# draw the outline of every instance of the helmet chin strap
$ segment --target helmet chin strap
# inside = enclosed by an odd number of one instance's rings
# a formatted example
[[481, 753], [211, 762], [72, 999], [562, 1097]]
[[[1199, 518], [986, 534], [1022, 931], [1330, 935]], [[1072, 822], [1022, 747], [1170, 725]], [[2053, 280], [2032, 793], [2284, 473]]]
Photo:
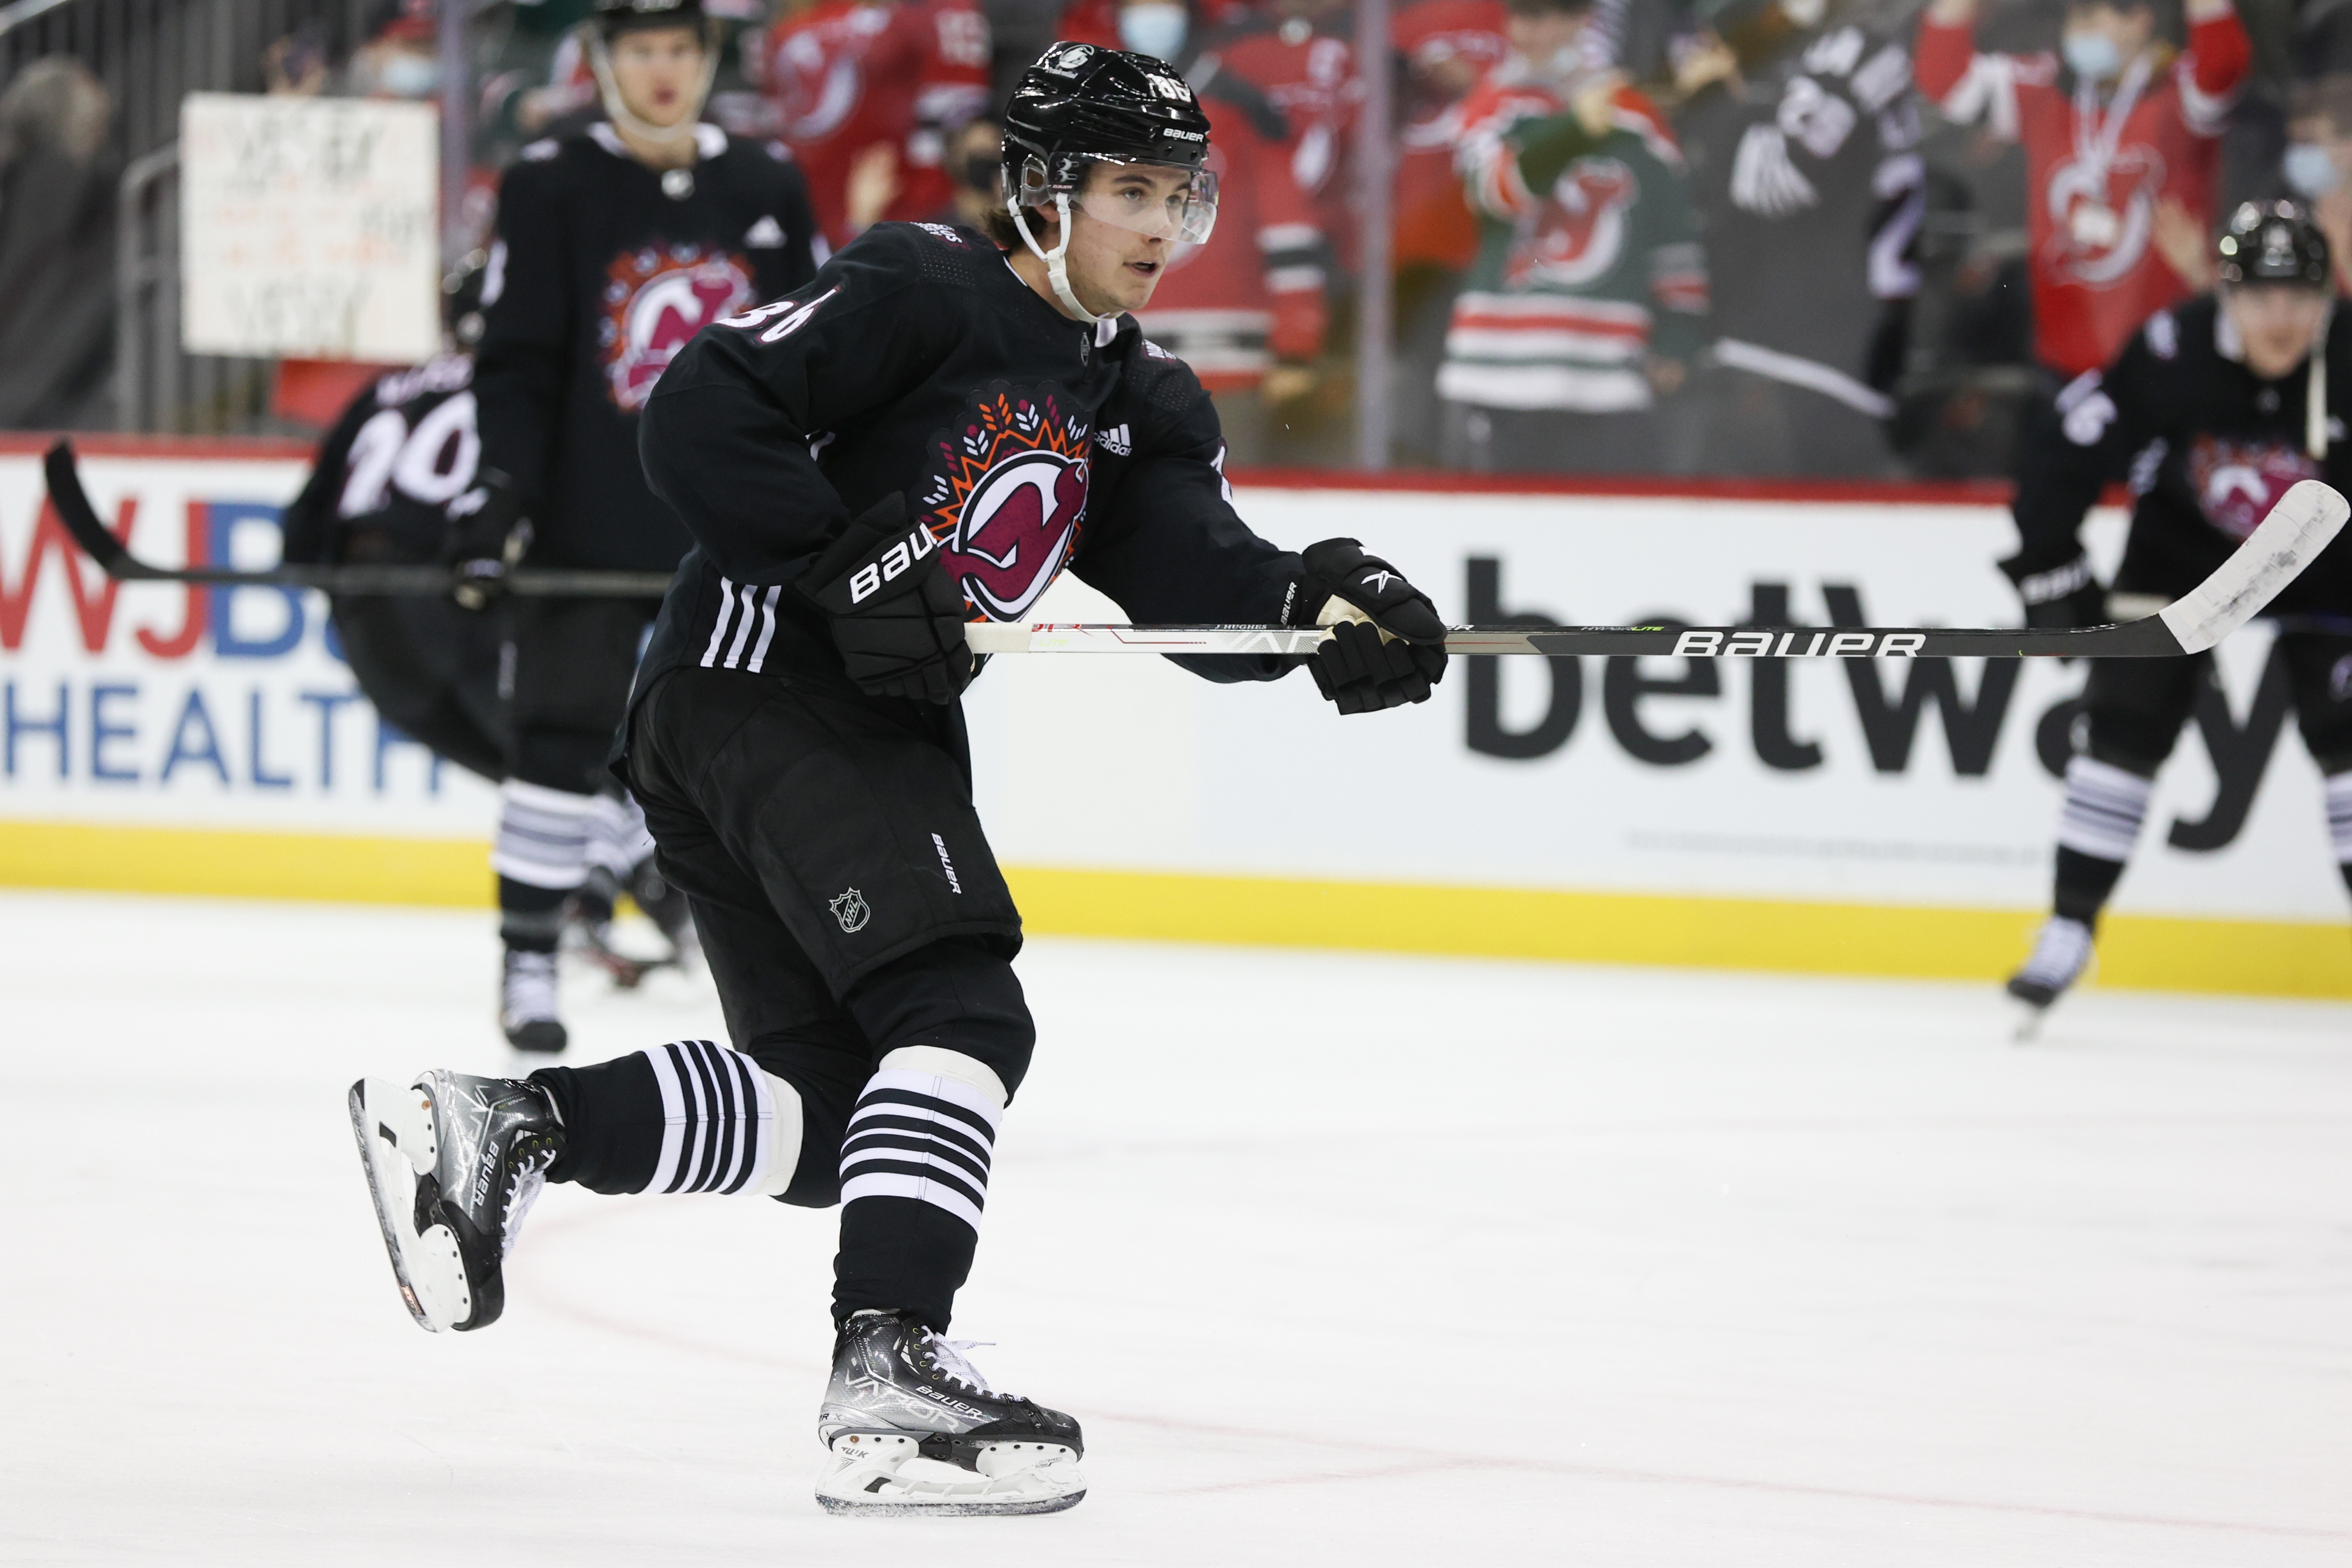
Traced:
[[1015, 225], [1028, 249], [1045, 264], [1049, 284], [1066, 309], [1077, 319], [1091, 325], [1099, 325], [1103, 319], [1084, 308], [1069, 285], [1066, 256], [1073, 233], [1068, 194], [1056, 192], [1055, 199], [1060, 230], [1056, 245], [1050, 252], [1041, 247], [1026, 223], [1024, 210], [1017, 199], [1008, 199], [1007, 204]]
[[667, 143], [693, 136], [713, 84], [718, 64], [718, 52], [708, 37], [704, 40], [704, 65], [693, 108], [675, 124], [662, 128], [645, 120], [627, 109], [612, 71], [609, 51], [602, 35], [592, 33], [588, 42], [588, 54], [601, 100], [609, 119], [635, 135], [652, 141]]

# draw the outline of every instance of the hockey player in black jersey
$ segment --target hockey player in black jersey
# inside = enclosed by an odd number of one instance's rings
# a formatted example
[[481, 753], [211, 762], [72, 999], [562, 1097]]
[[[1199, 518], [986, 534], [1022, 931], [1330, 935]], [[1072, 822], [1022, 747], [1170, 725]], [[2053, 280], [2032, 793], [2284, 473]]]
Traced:
[[[813, 275], [814, 225], [801, 177], [781, 149], [746, 145], [698, 119], [714, 54], [699, 0], [597, 0], [593, 54], [608, 118], [573, 137], [529, 145], [505, 178], [484, 293], [485, 330], [474, 378], [489, 503], [465, 522], [450, 546], [476, 580], [491, 584], [512, 559], [571, 567], [668, 570], [692, 540], [646, 486], [636, 454], [637, 424], [651, 388], [679, 349], [708, 323], [801, 286]], [[500, 1017], [509, 1040], [525, 1051], [561, 1051], [567, 1039], [556, 1009], [555, 955], [565, 907], [588, 880], [603, 759], [621, 715], [653, 601], [527, 599], [508, 607], [509, 656], [500, 665], [513, 736], [494, 857], [506, 953]]]
[[1150, 57], [1059, 43], [1023, 78], [1005, 121], [1005, 213], [986, 233], [932, 225], [878, 225], [831, 260], [806, 288], [716, 324], [677, 358], [646, 406], [643, 444], [650, 480], [695, 537], [637, 677], [622, 764], [655, 829], [663, 871], [690, 895], [730, 1033], [511, 1082], [436, 1071], [410, 1087], [368, 1080], [352, 1090], [353, 1119], [404, 1295], [426, 1327], [481, 1327], [500, 1310], [500, 1256], [542, 1179], [608, 1192], [734, 1192], [842, 1208], [834, 1299], [835, 1360], [818, 1428], [828, 1456], [818, 1498], [836, 1511], [1038, 1513], [1077, 1501], [1082, 1435], [1072, 1417], [992, 1389], [943, 1335], [975, 1250], [1000, 1127], [1028, 1066], [1035, 1032], [1012, 966], [1022, 925], [973, 809], [960, 694], [975, 674], [966, 622], [1022, 617], [1066, 568], [1144, 621], [1333, 626], [1318, 655], [1180, 660], [1209, 680], [1273, 680], [1301, 661], [1343, 714], [1424, 700], [1444, 672], [1443, 627], [1427, 598], [1350, 539], [1288, 553], [1254, 535], [1232, 508], [1215, 412], [1191, 370], [1142, 339], [1128, 313], [1147, 304], [1174, 242], [1208, 240], [1216, 193], [1202, 167], [1209, 125], [1173, 69]]
[[[2019, 586], [2030, 625], [2064, 627], [2129, 619], [2188, 592], [2236, 548], [2290, 486], [2311, 477], [2340, 488], [2352, 481], [2346, 423], [2352, 402], [2352, 321], [2333, 307], [2328, 242], [2299, 206], [2280, 203], [2242, 206], [2218, 243], [2219, 291], [2152, 317], [2106, 371], [2081, 375], [2058, 395], [2056, 419], [2021, 453], [2015, 514], [2022, 548], [2001, 566]], [[2183, 659], [2093, 661], [2086, 691], [2089, 747], [2070, 761], [2058, 840], [2054, 911], [2008, 990], [2026, 1009], [2025, 1032], [2086, 967], [2100, 911], [2119, 879], [2148, 806], [2153, 781], [2210, 674], [2210, 653]], [[2301, 734], [2323, 774], [2335, 856], [2352, 884], [2352, 546], [2337, 540], [2277, 596], [2267, 612], [2285, 622], [2281, 641]], [[2104, 484], [2126, 478], [2137, 496], [2126, 550], [2111, 589], [2097, 584], [2076, 534]]]
[[[283, 516], [285, 559], [301, 562], [428, 563], [438, 559], [452, 530], [489, 502], [480, 468], [472, 351], [481, 338], [484, 256], [476, 252], [446, 281], [447, 347], [430, 361], [382, 376], [353, 400], [322, 444], [310, 477]], [[330, 597], [333, 623], [354, 679], [382, 716], [402, 732], [495, 784], [505, 782], [513, 749], [508, 706], [499, 694], [502, 622], [436, 596], [336, 594]], [[683, 898], [659, 878], [642, 814], [615, 780], [603, 781], [588, 820], [587, 881], [569, 902], [564, 936], [623, 985], [635, 986], [651, 967], [678, 961], [694, 941]], [[615, 902], [626, 889], [669, 941], [667, 954], [625, 952], [612, 933]]]

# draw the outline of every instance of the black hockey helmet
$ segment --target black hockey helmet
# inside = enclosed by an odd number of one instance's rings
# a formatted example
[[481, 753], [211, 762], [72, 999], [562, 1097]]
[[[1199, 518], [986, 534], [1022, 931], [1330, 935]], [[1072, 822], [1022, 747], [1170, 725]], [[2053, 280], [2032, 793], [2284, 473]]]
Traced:
[[2287, 284], [2326, 289], [2331, 286], [2331, 260], [2328, 240], [2300, 203], [2280, 200], [2262, 203], [2249, 202], [2239, 206], [2217, 244], [2218, 276], [2222, 285]]
[[702, 33], [707, 17], [702, 0], [595, 0], [593, 16], [603, 37], [608, 40], [626, 31], [661, 27], [688, 26]]
[[[1213, 220], [1214, 183], [1203, 167], [1209, 147], [1210, 121], [1177, 68], [1153, 57], [1081, 43], [1056, 42], [1019, 79], [1004, 116], [1003, 163], [1005, 198], [1020, 205], [1041, 205], [1081, 187], [1087, 161], [1167, 165], [1197, 176], [1206, 183], [1205, 218]], [[1196, 242], [1208, 236], [1204, 221], [1197, 233], [1181, 236]]]

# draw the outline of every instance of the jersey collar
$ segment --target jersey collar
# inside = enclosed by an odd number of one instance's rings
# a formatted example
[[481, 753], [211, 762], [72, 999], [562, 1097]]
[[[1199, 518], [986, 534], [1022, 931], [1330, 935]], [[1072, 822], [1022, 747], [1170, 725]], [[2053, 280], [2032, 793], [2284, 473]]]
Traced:
[[[698, 157], [704, 161], [715, 159], [724, 152], [728, 145], [728, 136], [719, 126], [708, 122], [698, 122], [694, 129]], [[587, 134], [603, 149], [614, 156], [634, 161], [632, 154], [608, 121], [599, 120], [588, 125]]]

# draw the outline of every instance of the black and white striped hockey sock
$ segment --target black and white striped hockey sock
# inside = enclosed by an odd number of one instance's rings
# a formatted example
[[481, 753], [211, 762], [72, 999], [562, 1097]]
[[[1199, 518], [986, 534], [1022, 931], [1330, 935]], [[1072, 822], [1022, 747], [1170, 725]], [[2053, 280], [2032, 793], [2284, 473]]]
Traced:
[[586, 878], [589, 836], [598, 798], [509, 779], [500, 785], [499, 814], [493, 848], [492, 866], [500, 877], [547, 891], [578, 888]]
[[607, 1193], [781, 1195], [793, 1181], [802, 1140], [802, 1105], [792, 1084], [762, 1071], [749, 1055], [707, 1040], [680, 1040], [583, 1069], [551, 1068], [530, 1075], [554, 1094], [566, 1128], [567, 1148], [548, 1176]]
[[978, 1230], [1005, 1095], [992, 1071], [971, 1057], [933, 1047], [910, 1047], [889, 1052], [865, 1088], [849, 1119], [842, 1148], [842, 1199], [845, 1204], [867, 1197], [898, 1197], [933, 1205]]
[[2153, 779], [2083, 755], [2071, 759], [2065, 778], [2066, 792], [2057, 839], [2054, 908], [2059, 915], [2093, 927], [2120, 878], [2147, 810]]
[[587, 866], [608, 873], [616, 883], [625, 886], [632, 871], [654, 852], [655, 844], [642, 810], [632, 798], [600, 795], [592, 798], [583, 860]]
[[955, 1293], [968, 1275], [976, 1244], [1006, 1093], [994, 1071], [975, 1059], [938, 1047], [918, 1046], [889, 1051], [862, 1092], [847, 1124], [841, 1153], [843, 1213], [835, 1301], [836, 1320], [864, 1309], [907, 1310], [937, 1331], [947, 1327]]

